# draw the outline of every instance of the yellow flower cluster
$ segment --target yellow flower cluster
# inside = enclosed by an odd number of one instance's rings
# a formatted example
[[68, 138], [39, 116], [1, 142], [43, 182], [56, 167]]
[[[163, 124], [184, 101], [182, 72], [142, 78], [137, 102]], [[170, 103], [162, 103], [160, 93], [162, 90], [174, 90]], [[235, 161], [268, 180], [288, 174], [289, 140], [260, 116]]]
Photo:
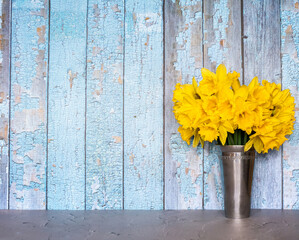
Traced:
[[237, 128], [249, 134], [249, 140], [245, 145], [245, 152], [253, 146], [258, 153], [267, 153], [269, 149], [277, 149], [287, 140], [286, 136], [292, 134], [295, 119], [294, 115], [295, 101], [288, 89], [281, 91], [281, 85], [262, 80], [262, 86], [258, 81], [257, 77], [253, 78], [251, 82], [248, 86], [240, 84], [239, 79], [240, 74], [236, 72], [228, 73], [224, 65], [219, 65], [216, 71], [216, 74], [204, 68], [201, 70], [203, 78], [198, 85], [194, 77], [192, 84], [177, 84], [173, 96], [175, 117], [180, 125], [179, 129], [182, 139], [189, 144], [193, 136], [193, 147], [196, 147], [199, 143], [203, 146], [205, 141], [212, 142], [219, 139], [222, 145], [226, 145], [228, 133], [233, 134]]

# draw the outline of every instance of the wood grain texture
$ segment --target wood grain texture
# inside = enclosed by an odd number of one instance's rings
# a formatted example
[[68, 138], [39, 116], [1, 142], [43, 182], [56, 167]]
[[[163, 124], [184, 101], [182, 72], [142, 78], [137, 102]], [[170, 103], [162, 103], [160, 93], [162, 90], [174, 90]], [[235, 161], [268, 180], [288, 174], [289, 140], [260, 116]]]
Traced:
[[[256, 75], [259, 79], [260, 84], [263, 79], [277, 83], [281, 83], [280, 54], [280, 10], [279, 1], [266, 0], [262, 1], [251, 0], [249, 1], [244, 1], [244, 10], [243, 14], [244, 18], [244, 47], [244, 80], [247, 86]], [[281, 197], [282, 191], [281, 155], [281, 150], [279, 151], [271, 151], [267, 154], [260, 154], [256, 157], [253, 180], [252, 193], [252, 208], [267, 208], [278, 209], [282, 207]]]
[[85, 209], [85, 98], [86, 64], [86, 31], [87, 1], [65, 0], [67, 1], [51, 0], [50, 25], [50, 30], [49, 85], [49, 96], [48, 154], [48, 209]]
[[[40, 209], [105, 209], [223, 209], [223, 183], [221, 175], [220, 148], [214, 144], [206, 144], [204, 150], [199, 147], [195, 149], [183, 142], [177, 130], [178, 126], [172, 112], [172, 99], [174, 87], [177, 82], [190, 83], [193, 76], [201, 80], [200, 70], [203, 66], [213, 71], [223, 62], [229, 71], [236, 70], [247, 85], [254, 76], [281, 84], [284, 89], [289, 88], [296, 101], [296, 118], [299, 119], [299, 59], [299, 0], [243, 0], [243, 10], [239, 0], [153, 0], [113, 0], [109, 1], [93, 0], [78, 1], [72, 0], [0, 0], [0, 209]], [[297, 119], [294, 132], [278, 153], [274, 151], [256, 158], [252, 198], [252, 208], [299, 209], [299, 124]], [[241, 33], [243, 13], [243, 39]], [[49, 80], [47, 70], [49, 66]]]
[[12, 44], [11, 55], [12, 59], [11, 76], [11, 104], [10, 155], [10, 209], [46, 209], [46, 148], [47, 142], [46, 138], [47, 112], [47, 79], [48, 45], [47, 41], [48, 29], [48, 6], [47, 1], [40, 0], [33, 2], [29, 0], [23, 1], [18, 1], [14, 0], [12, 3]]
[[172, 101], [173, 93], [176, 83], [191, 83], [194, 75], [198, 82], [201, 78], [200, 70], [202, 67], [202, 1], [178, 1], [166, 0], [164, 8], [165, 14], [165, 116], [165, 191], [165, 209], [201, 209], [203, 201], [203, 151], [200, 146], [196, 149], [182, 140], [180, 135], [177, 130], [178, 126], [173, 113], [173, 103]]
[[125, 27], [125, 62], [124, 93], [124, 209], [163, 209], [163, 33], [162, 10], [163, 2], [158, 0], [148, 1], [142, 1], [126, 0]]
[[88, 59], [87, 64], [88, 68], [87, 75], [87, 104], [86, 125], [87, 129], [86, 136], [86, 146], [87, 150], [86, 155], [86, 209], [122, 209], [122, 205], [123, 187], [122, 183], [123, 161], [123, 130], [122, 126], [123, 120], [123, 50], [124, 28], [124, 1], [120, 0], [106, 1], [90, 0], [88, 8]]
[[295, 111], [295, 116], [296, 120], [293, 133], [290, 137], [288, 142], [285, 143], [283, 147], [283, 209], [299, 209], [299, 91], [299, 61], [298, 57], [299, 51], [299, 4], [298, 0], [294, 1], [290, 0], [282, 0], [281, 5], [281, 42], [282, 64], [282, 85], [284, 89], [290, 89], [293, 97], [294, 95], [296, 104]]
[[9, 111], [10, 71], [10, 0], [0, 0], [0, 209], [8, 209], [8, 194], [9, 180], [8, 178], [9, 160]]
[[[237, 71], [242, 75], [241, 35], [241, 2], [237, 0], [218, 0], [214, 1], [204, 0], [204, 67], [215, 72], [216, 68], [219, 64], [224, 63], [228, 71]], [[204, 209], [219, 209], [223, 208], [223, 182], [221, 178], [221, 153], [220, 148], [214, 144], [206, 144], [204, 150]]]

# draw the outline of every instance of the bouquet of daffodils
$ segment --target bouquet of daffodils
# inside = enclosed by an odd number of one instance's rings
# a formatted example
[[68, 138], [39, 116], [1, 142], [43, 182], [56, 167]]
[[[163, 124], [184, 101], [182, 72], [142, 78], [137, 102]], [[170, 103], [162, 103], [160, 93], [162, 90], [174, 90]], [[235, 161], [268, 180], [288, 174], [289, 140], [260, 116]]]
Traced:
[[247, 151], [253, 146], [258, 153], [267, 153], [269, 149], [277, 149], [287, 140], [286, 136], [292, 134], [295, 118], [295, 109], [294, 99], [291, 95], [289, 89], [281, 91], [281, 85], [269, 82], [264, 79], [260, 85], [257, 77], [253, 78], [251, 82], [248, 86], [240, 84], [239, 78], [240, 74], [236, 72], [228, 73], [224, 65], [219, 65], [216, 71], [216, 74], [203, 67], [201, 71], [203, 78], [198, 85], [194, 77], [192, 84], [182, 84], [178, 83], [175, 88], [173, 97], [174, 107], [174, 115], [180, 125], [178, 130], [183, 140], [190, 144], [190, 141], [193, 137], [193, 147], [197, 147], [200, 142], [203, 147], [205, 141], [211, 142], [216, 141], [220, 144], [225, 145], [245, 145], [244, 150]]

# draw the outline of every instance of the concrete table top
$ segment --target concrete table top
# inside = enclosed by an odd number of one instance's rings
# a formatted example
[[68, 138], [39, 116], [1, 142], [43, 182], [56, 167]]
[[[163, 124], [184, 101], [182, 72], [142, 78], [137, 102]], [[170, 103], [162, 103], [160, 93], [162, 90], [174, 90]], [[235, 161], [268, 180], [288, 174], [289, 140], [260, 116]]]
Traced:
[[244, 240], [249, 239], [277, 239], [281, 240], [286, 239], [299, 239], [299, 211], [281, 210], [252, 210], [250, 218], [233, 220], [225, 218], [223, 211], [207, 210], [171, 211], [26, 211], [0, 210], [0, 240], [20, 239], [29, 240], [57, 239], [66, 240], [119, 239], [136, 239], [140, 240], [155, 239], [159, 240], [166, 239], [172, 240], [219, 239], [240, 239]]

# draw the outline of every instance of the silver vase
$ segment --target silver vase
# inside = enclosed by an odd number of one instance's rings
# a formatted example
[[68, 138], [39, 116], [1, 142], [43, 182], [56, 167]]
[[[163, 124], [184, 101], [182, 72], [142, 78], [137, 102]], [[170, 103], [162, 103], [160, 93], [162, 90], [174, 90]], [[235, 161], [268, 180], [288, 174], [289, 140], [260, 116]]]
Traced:
[[225, 199], [224, 203], [225, 211], [225, 216], [228, 218], [246, 218], [250, 216], [251, 196], [251, 191], [253, 172], [254, 165], [255, 153], [254, 149], [249, 150], [248, 152], [244, 152], [244, 145], [231, 145], [229, 146], [221, 146], [222, 154], [223, 171], [224, 187], [224, 195]]

